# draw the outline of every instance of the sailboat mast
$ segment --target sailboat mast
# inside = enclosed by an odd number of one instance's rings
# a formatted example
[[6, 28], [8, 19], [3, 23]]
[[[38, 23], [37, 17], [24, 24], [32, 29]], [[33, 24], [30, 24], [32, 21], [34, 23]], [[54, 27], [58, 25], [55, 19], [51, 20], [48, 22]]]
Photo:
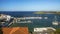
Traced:
[[55, 23], [57, 20], [57, 16], [55, 16]]

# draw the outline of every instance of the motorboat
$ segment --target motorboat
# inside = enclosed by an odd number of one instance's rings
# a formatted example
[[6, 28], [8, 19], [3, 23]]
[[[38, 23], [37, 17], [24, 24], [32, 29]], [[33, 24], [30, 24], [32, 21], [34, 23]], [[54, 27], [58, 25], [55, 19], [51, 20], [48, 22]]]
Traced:
[[57, 20], [57, 17], [55, 15], [54, 21], [51, 23], [54, 25], [58, 25], [59, 24]]

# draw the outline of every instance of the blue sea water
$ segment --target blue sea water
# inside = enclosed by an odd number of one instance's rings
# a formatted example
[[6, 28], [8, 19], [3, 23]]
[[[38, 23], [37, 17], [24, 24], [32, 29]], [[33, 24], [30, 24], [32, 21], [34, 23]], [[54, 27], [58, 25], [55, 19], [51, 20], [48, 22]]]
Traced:
[[38, 17], [39, 16], [43, 17], [41, 18], [48, 17], [48, 19], [32, 19], [33, 23], [29, 23], [21, 24], [18, 23], [13, 25], [17, 26], [28, 26], [29, 28], [40, 27], [49, 27], [60, 28], [60, 24], [56, 26], [57, 25], [52, 25], [52, 22], [55, 20], [54, 17], [57, 16], [57, 21], [60, 22], [60, 15], [54, 14], [34, 14], [35, 11], [7, 11], [9, 12], [5, 11], [0, 11], [0, 14], [4, 14], [11, 15], [13, 17], [24, 17], [28, 16], [26, 17], [34, 16]]

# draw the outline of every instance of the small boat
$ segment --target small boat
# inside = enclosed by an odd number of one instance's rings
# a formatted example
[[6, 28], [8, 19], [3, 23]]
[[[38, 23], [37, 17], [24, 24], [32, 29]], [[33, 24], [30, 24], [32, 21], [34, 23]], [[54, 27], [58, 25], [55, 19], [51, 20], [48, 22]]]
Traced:
[[52, 22], [53, 25], [58, 25], [58, 21], [54, 21], [56, 22]]
[[55, 15], [55, 20], [51, 23], [54, 25], [59, 25], [58, 20], [57, 22], [57, 17]]

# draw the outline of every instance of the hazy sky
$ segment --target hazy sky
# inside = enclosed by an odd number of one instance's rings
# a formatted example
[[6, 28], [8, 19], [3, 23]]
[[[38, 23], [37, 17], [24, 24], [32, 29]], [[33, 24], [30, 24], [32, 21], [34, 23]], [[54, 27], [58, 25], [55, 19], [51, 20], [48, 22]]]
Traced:
[[0, 11], [60, 11], [60, 0], [0, 0]]

